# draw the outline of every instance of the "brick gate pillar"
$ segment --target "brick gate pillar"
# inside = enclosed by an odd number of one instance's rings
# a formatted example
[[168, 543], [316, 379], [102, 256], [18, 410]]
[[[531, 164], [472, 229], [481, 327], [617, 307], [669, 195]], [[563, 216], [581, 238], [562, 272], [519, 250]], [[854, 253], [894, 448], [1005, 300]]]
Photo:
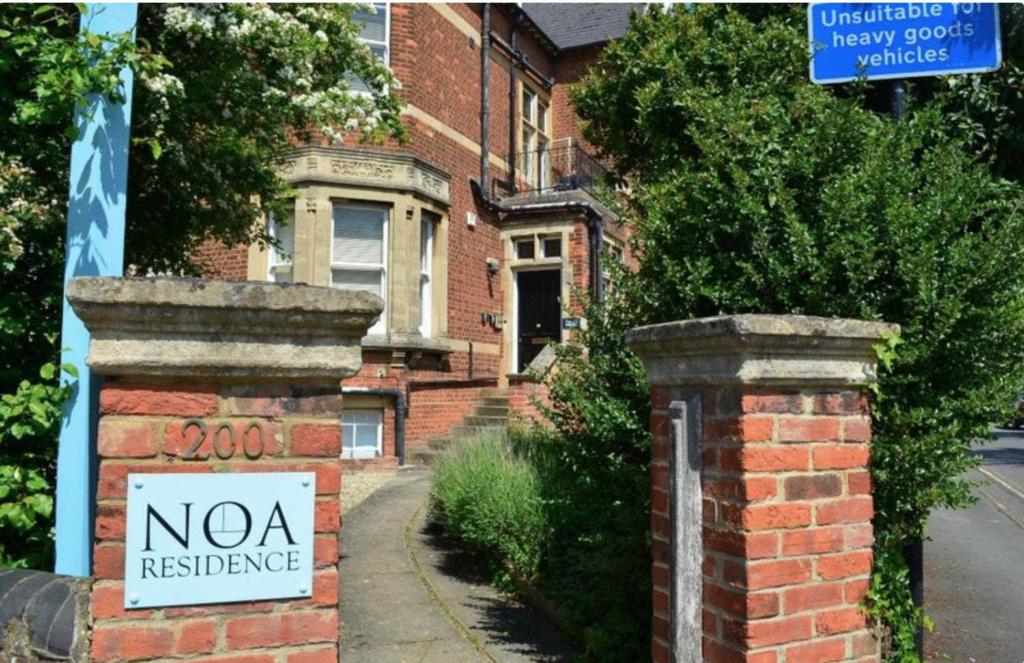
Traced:
[[645, 365], [652, 391], [653, 660], [657, 663], [756, 661], [765, 662], [879, 661], [879, 646], [860, 607], [869, 583], [872, 558], [872, 496], [868, 469], [871, 423], [864, 387], [874, 378], [876, 362], [873, 344], [899, 328], [881, 323], [796, 316], [738, 315], [661, 324], [632, 330], [628, 341]]
[[[341, 467], [341, 380], [361, 367], [360, 339], [382, 310], [381, 300], [371, 295], [316, 287], [181, 279], [127, 279], [100, 277], [73, 280], [68, 298], [93, 335], [87, 363], [104, 381], [99, 395], [98, 470], [93, 568], [91, 660], [99, 663], [177, 658], [209, 662], [290, 663], [337, 660], [339, 630], [338, 591]], [[207, 604], [197, 595], [191, 605], [132, 609], [125, 596], [126, 512], [129, 473], [250, 473], [315, 472], [313, 555], [313, 582], [306, 598]]]

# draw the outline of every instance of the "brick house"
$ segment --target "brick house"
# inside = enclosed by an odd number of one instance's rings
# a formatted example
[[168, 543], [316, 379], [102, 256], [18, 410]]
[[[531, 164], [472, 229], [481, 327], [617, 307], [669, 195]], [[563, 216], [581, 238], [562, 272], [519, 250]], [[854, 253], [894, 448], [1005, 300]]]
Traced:
[[627, 243], [615, 216], [593, 196], [596, 187], [608, 185], [606, 172], [583, 140], [567, 94], [608, 40], [625, 33], [632, 4], [388, 4], [362, 16], [366, 44], [389, 63], [399, 79], [411, 141], [402, 146], [308, 145], [296, 149], [283, 174], [299, 191], [292, 220], [271, 229], [287, 252], [208, 245], [196, 260], [219, 278], [299, 282], [372, 291], [385, 299], [385, 313], [362, 342], [365, 367], [345, 384], [344, 457], [357, 467], [387, 467], [427, 449], [431, 440], [449, 438], [453, 428], [494, 423], [497, 416], [535, 417], [531, 396], [543, 397], [543, 387], [527, 374], [542, 368], [551, 352], [540, 353], [549, 343], [564, 341], [579, 317], [578, 290], [600, 298], [603, 285], [601, 260], [621, 258]]

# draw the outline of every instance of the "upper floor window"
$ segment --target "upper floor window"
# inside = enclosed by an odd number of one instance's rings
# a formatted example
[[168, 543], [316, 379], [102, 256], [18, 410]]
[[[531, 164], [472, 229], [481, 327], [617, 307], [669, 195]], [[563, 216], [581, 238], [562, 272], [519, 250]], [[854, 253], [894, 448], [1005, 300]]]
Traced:
[[[363, 43], [385, 64], [389, 63], [389, 42], [390, 24], [389, 3], [373, 3], [368, 5], [361, 5], [352, 15], [352, 20], [361, 25], [359, 40]], [[369, 92], [369, 86], [357, 76], [349, 76], [349, 84], [354, 91], [361, 92]], [[372, 6], [373, 12], [366, 8]]]
[[522, 176], [533, 189], [542, 189], [549, 186], [550, 176], [550, 153], [548, 147], [550, 141], [549, 130], [549, 104], [535, 91], [523, 83], [521, 95], [521, 133], [523, 160]]
[[371, 292], [385, 300], [385, 310], [376, 324], [368, 330], [368, 334], [382, 334], [386, 332], [387, 305], [387, 226], [390, 208], [378, 205], [355, 203], [338, 203], [333, 208], [333, 237], [331, 253], [331, 287]]
[[290, 220], [288, 224], [279, 224], [271, 217], [268, 223], [270, 236], [278, 242], [278, 247], [269, 246], [268, 261], [268, 280], [283, 283], [293, 283], [294, 226], [294, 222]]

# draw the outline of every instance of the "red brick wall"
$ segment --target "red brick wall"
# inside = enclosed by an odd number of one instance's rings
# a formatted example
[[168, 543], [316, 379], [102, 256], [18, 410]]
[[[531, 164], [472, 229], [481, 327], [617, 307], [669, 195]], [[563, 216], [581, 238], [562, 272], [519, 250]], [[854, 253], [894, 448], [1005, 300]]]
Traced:
[[[406, 420], [405, 439], [407, 451], [426, 446], [429, 440], [447, 436], [451, 428], [461, 422], [480, 402], [484, 390], [494, 388], [497, 384], [499, 356], [475, 353], [473, 360], [473, 378], [468, 373], [468, 353], [461, 352], [450, 354], [438, 370], [413, 363], [412, 367], [390, 365], [391, 353], [365, 351], [363, 366], [357, 375], [345, 380], [345, 388], [385, 388], [398, 389], [409, 396], [409, 412]], [[394, 431], [385, 424], [385, 451], [393, 449]]]
[[[341, 410], [341, 395], [299, 396], [287, 388], [266, 386], [240, 388], [213, 384], [128, 383], [108, 378], [101, 389], [98, 452], [100, 459], [93, 567], [92, 614], [92, 660], [101, 663], [144, 661], [185, 656], [191, 661], [255, 661], [270, 663], [337, 660], [338, 628], [338, 534], [340, 526], [340, 429], [337, 417]], [[313, 596], [304, 600], [270, 601], [127, 611], [123, 609], [127, 475], [131, 472], [191, 472], [315, 471], [316, 493]], [[210, 447], [215, 426], [225, 422], [242, 432], [255, 420], [266, 430], [264, 455], [250, 460], [239, 450], [229, 460], [219, 460]], [[193, 416], [209, 421], [208, 436], [199, 453], [210, 453], [207, 460], [187, 461], [182, 458], [192, 439], [182, 436], [183, 420]]]
[[[704, 661], [712, 662], [745, 660], [762, 662], [878, 661], [878, 647], [860, 605], [868, 588], [872, 559], [872, 502], [868, 461], [871, 426], [865, 398], [856, 391], [825, 392], [731, 389], [707, 391], [703, 399], [704, 595]], [[653, 661], [668, 662], [671, 559], [669, 555], [669, 420], [666, 407], [682, 392], [657, 387], [652, 392], [653, 405], [652, 530], [654, 599]]]
[[570, 87], [581, 80], [589, 68], [598, 58], [603, 47], [601, 44], [567, 52], [559, 57], [556, 66], [556, 84], [552, 91], [552, 108], [556, 138], [571, 137], [578, 142], [590, 153], [594, 152], [593, 147], [582, 138], [581, 125], [570, 99]]
[[238, 245], [230, 247], [219, 241], [206, 240], [193, 256], [193, 263], [200, 269], [200, 273], [205, 277], [230, 280], [247, 280], [248, 246]]
[[523, 380], [510, 384], [508, 391], [508, 397], [511, 414], [510, 418], [511, 424], [528, 427], [534, 425], [550, 426], [550, 424], [539, 408], [538, 403], [545, 407], [550, 407], [551, 403], [548, 386], [543, 383]]
[[411, 391], [410, 411], [406, 431], [407, 435], [406, 442], [407, 449], [423, 448], [430, 439], [446, 438], [451, 428], [462, 422], [480, 402], [484, 391], [494, 386], [475, 386], [463, 388], [455, 388], [445, 385], [432, 386], [424, 385]]

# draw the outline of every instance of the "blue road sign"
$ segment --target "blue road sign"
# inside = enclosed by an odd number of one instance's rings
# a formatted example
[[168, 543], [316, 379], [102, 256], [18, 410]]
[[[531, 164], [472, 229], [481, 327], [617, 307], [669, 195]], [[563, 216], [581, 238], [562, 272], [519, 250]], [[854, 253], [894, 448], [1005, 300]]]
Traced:
[[811, 56], [810, 73], [812, 82], [820, 84], [848, 82], [862, 76], [870, 80], [984, 72], [998, 69], [1002, 58], [998, 6], [994, 3], [916, 3], [812, 3], [808, 9], [808, 27]]
[[[115, 103], [100, 95], [90, 95], [86, 108], [75, 108], [74, 122], [78, 133], [71, 150], [65, 281], [78, 276], [122, 276], [123, 267], [127, 177], [133, 75], [131, 69], [126, 68], [119, 72], [125, 101]], [[65, 297], [61, 332], [62, 362], [75, 365], [79, 375], [72, 383], [72, 397], [65, 403], [58, 452], [56, 500], [56, 573], [77, 576], [91, 576], [91, 555], [93, 536], [93, 481], [95, 466], [98, 384], [85, 364], [91, 337]], [[138, 3], [92, 3], [86, 5], [80, 27], [95, 34], [110, 35], [135, 31]]]

